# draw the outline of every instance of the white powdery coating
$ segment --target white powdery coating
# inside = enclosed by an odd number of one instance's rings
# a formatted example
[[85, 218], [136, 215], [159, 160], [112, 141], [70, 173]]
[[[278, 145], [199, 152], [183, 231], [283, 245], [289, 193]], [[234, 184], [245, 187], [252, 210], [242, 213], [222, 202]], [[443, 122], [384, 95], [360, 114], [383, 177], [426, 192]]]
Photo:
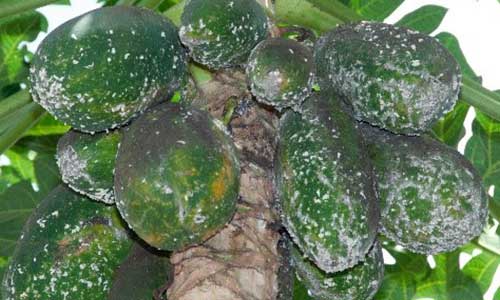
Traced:
[[90, 184], [95, 184], [91, 177], [86, 170], [87, 166], [87, 161], [80, 159], [77, 153], [72, 146], [68, 146], [58, 152], [57, 159], [57, 163], [61, 172], [62, 178], [65, 182], [73, 182], [81, 180], [84, 180]]
[[[353, 57], [348, 53], [337, 51], [335, 44], [335, 33], [322, 37], [318, 43], [317, 62], [322, 61], [323, 69], [327, 70], [322, 79], [323, 86], [330, 86], [343, 95], [347, 97], [352, 104], [356, 119], [368, 122], [373, 125], [399, 133], [414, 135], [426, 130], [437, 120], [452, 109], [458, 99], [459, 87], [461, 79], [459, 66], [443, 47], [429, 38], [425, 40], [417, 38], [422, 35], [412, 31], [402, 31], [398, 28], [391, 25], [380, 25], [376, 23], [362, 22], [355, 26], [352, 31], [356, 33], [355, 39], [379, 53], [352, 63]], [[449, 60], [447, 68], [440, 74], [430, 74], [428, 70], [432, 55], [443, 60]], [[382, 79], [369, 77], [365, 69], [376, 67], [388, 74], [398, 74], [399, 78]], [[426, 61], [415, 59], [421, 51], [420, 47], [426, 47], [427, 54]], [[428, 46], [432, 41], [436, 44], [431, 47], [436, 47], [431, 54]], [[371, 108], [374, 102], [378, 102], [379, 108], [375, 109]], [[404, 110], [406, 117], [399, 114], [399, 110]], [[419, 78], [417, 83], [412, 82], [415, 78]]]
[[[113, 188], [104, 188], [94, 187], [96, 184], [89, 173], [87, 171], [87, 161], [80, 158], [78, 154], [73, 147], [68, 145], [58, 151], [57, 158], [57, 162], [63, 182], [67, 184], [73, 190], [94, 200], [109, 204], [113, 204], [115, 200]], [[80, 184], [75, 184], [80, 181], [86, 182], [91, 187], [84, 190], [79, 187]]]
[[[63, 85], [64, 77], [60, 77], [53, 75], [48, 75], [47, 70], [43, 67], [38, 70], [33, 66], [29, 69], [34, 79], [33, 85], [31, 93], [35, 101], [38, 103], [53, 115], [54, 115], [57, 110], [67, 106], [70, 110], [74, 103], [64, 94], [65, 90]], [[41, 56], [42, 61], [47, 60], [42, 57]]]
[[[485, 224], [487, 213], [487, 203], [485, 194], [478, 176], [462, 165], [453, 160], [454, 157], [444, 152], [427, 153], [418, 155], [407, 149], [402, 148], [402, 155], [397, 155], [384, 174], [378, 174], [380, 195], [387, 195], [383, 200], [381, 232], [392, 240], [411, 251], [424, 254], [433, 254], [451, 251], [464, 244], [480, 234]], [[413, 191], [416, 196], [410, 197], [404, 196], [407, 191]]]

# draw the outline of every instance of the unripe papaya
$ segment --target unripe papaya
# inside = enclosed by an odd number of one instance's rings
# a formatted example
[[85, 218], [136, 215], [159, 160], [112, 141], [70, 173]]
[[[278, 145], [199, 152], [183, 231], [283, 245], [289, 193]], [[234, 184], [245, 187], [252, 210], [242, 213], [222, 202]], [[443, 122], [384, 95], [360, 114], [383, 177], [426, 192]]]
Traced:
[[121, 138], [121, 132], [115, 131], [107, 133], [100, 133], [92, 135], [82, 133], [75, 131], [70, 131], [60, 138], [57, 147], [57, 161], [62, 178], [62, 180], [74, 190], [83, 194], [94, 200], [110, 204], [114, 203], [114, 174], [115, 160]]
[[73, 19], [60, 26], [48, 35], [40, 45], [32, 62], [30, 72], [32, 98], [59, 120], [70, 125], [77, 130], [90, 133], [116, 128], [126, 123], [135, 116], [166, 97], [180, 87], [186, 75], [186, 53], [178, 38], [176, 27], [166, 18], [150, 10], [127, 6], [115, 6], [96, 9]]
[[326, 272], [335, 272], [350, 268], [363, 259], [373, 243], [377, 230], [378, 210], [370, 163], [365, 153], [362, 139], [356, 128], [356, 122], [340, 108], [334, 97], [314, 95], [304, 103], [303, 113], [289, 111], [281, 118], [276, 169], [276, 180], [283, 220], [285, 226], [295, 242], [305, 255]]
[[297, 274], [304, 285], [310, 292], [316, 300], [368, 300], [372, 299], [378, 290], [382, 282], [384, 275], [384, 263], [382, 253], [382, 249], [379, 243], [375, 242], [371, 249], [364, 260], [353, 267], [337, 273], [326, 273], [320, 269], [309, 260], [295, 247], [292, 250], [292, 260]]
[[116, 161], [115, 183], [116, 203], [120, 213], [134, 231], [150, 245], [163, 250], [178, 250], [191, 245], [201, 243], [221, 229], [230, 219], [234, 213], [239, 190], [239, 162], [233, 143], [220, 121], [214, 119], [206, 112], [192, 108], [186, 108], [177, 104], [170, 103], [157, 106], [140, 117], [124, 130]]
[[453, 56], [434, 38], [402, 27], [376, 22], [362, 22], [339, 26], [320, 38], [315, 46], [315, 60], [317, 65], [318, 83], [323, 90], [332, 90], [345, 97], [352, 106], [355, 118], [368, 122], [373, 125], [401, 134], [417, 135], [429, 129], [432, 125], [455, 105], [458, 95], [461, 78], [460, 68]]
[[369, 154], [373, 164], [379, 193], [381, 212], [381, 232], [391, 240], [413, 252], [425, 254], [434, 254], [453, 250], [469, 241], [480, 234], [485, 224], [488, 211], [487, 198], [480, 176], [469, 161], [453, 148], [425, 136], [417, 137], [401, 136], [366, 125], [364, 125], [363, 132], [369, 144]]

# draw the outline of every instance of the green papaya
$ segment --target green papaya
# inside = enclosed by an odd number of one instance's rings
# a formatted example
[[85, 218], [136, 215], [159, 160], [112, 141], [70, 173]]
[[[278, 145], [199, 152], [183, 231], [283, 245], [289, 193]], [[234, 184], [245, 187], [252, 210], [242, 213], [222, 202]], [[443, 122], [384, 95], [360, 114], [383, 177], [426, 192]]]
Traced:
[[376, 241], [364, 260], [353, 267], [337, 273], [327, 273], [320, 269], [303, 255], [296, 246], [292, 248], [292, 259], [295, 270], [300, 280], [313, 296], [317, 300], [372, 300], [381, 285], [384, 275], [384, 264], [381, 245]]
[[125, 228], [116, 208], [92, 201], [62, 185], [55, 189], [41, 202], [25, 225], [2, 283], [2, 299], [7, 300], [63, 300], [67, 299], [80, 300], [151, 300], [154, 294], [162, 290], [172, 275], [172, 269], [167, 256], [152, 251], [137, 243]]
[[316, 44], [314, 56], [317, 67], [318, 81], [321, 89], [333, 90], [346, 98], [353, 108], [354, 116], [358, 119], [399, 134], [417, 135], [428, 130], [436, 121], [453, 108], [458, 97], [461, 78], [459, 65], [449, 51], [432, 37], [402, 27], [374, 22], [363, 22], [339, 26], [320, 38]]
[[103, 131], [121, 126], [153, 104], [163, 99], [180, 87], [186, 76], [186, 53], [178, 38], [176, 27], [164, 17], [150, 10], [126, 6], [115, 6], [96, 9], [66, 22], [48, 35], [40, 45], [33, 59], [30, 70], [31, 92], [33, 99], [56, 118], [80, 131], [91, 132]]
[[440, 142], [426, 136], [416, 137], [400, 136], [366, 125], [362, 129], [369, 146], [369, 154], [374, 167], [379, 194], [381, 213], [381, 232], [391, 240], [413, 252], [425, 254], [432, 254], [451, 251], [464, 244], [480, 234], [485, 225], [488, 212], [487, 197], [483, 187], [481, 178], [470, 162], [454, 149]]
[[108, 204], [114, 203], [114, 174], [115, 160], [121, 138], [121, 133], [117, 130], [107, 133], [100, 133], [92, 135], [76, 132], [78, 131], [70, 131], [60, 138], [57, 147], [57, 161], [62, 178], [65, 183], [74, 190], [83, 194], [94, 200], [101, 201]]
[[207, 112], [192, 108], [187, 108], [177, 104], [170, 103], [157, 106], [140, 117], [124, 130], [121, 144], [118, 151], [115, 176], [115, 195], [118, 209], [131, 228], [146, 242], [150, 245], [163, 250], [178, 250], [190, 245], [201, 243], [215, 233], [229, 221], [234, 212], [239, 190], [239, 162], [233, 143], [221, 122], [210, 117]]
[[18, 242], [3, 281], [3, 295], [5, 300], [20, 300], [24, 299], [37, 300], [56, 300], [71, 299], [100, 300], [105, 299], [111, 285], [114, 272], [121, 262], [127, 255], [132, 243], [121, 223], [116, 209], [91, 201], [66, 187], [61, 185], [49, 194], [34, 212], [25, 225], [21, 237]]
[[255, 95], [258, 101], [275, 107], [280, 110], [289, 107], [298, 107], [311, 94], [314, 77], [314, 65], [311, 51], [305, 46], [294, 40], [279, 38], [264, 40], [256, 46], [252, 51], [247, 65], [246, 72], [249, 81], [252, 94]]
[[365, 257], [376, 236], [378, 220], [378, 209], [370, 163], [364, 151], [364, 146], [355, 121], [340, 106], [336, 98], [324, 95], [312, 95], [304, 104], [302, 113], [290, 111], [285, 114], [280, 122], [279, 140], [276, 167], [276, 182], [283, 222], [294, 241], [305, 255], [326, 272], [336, 272], [352, 267]]
[[259, 42], [267, 37], [268, 33], [267, 17], [263, 8], [254, 0], [188, 0], [182, 13], [179, 34], [182, 43], [187, 46], [193, 59], [201, 64], [213, 69], [217, 69], [245, 64], [251, 51]]

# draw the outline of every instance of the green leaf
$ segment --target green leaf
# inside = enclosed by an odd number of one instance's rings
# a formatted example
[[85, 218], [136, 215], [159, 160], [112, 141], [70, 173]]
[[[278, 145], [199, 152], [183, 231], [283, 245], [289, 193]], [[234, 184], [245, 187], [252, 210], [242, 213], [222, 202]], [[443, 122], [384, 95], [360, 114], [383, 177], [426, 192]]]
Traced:
[[33, 210], [37, 205], [41, 199], [33, 190], [31, 183], [25, 180], [14, 185], [7, 190], [7, 191], [0, 195], [0, 255], [5, 256], [11, 255], [14, 249], [17, 240], [20, 234], [25, 222]]
[[473, 279], [462, 272], [459, 268], [459, 259], [460, 249], [459, 249], [450, 253], [435, 255], [436, 267], [424, 280], [418, 283], [417, 287], [417, 291], [415, 295], [415, 299], [426, 298], [431, 298], [435, 300], [482, 300], [483, 298], [480, 287], [478, 285]]
[[475, 73], [468, 63], [460, 47], [458, 40], [455, 36], [450, 33], [446, 32], [442, 32], [434, 37], [438, 40], [448, 49], [455, 58], [459, 64], [461, 68], [462, 74], [474, 79], [478, 82], [481, 82], [481, 78]]
[[402, 274], [394, 273], [385, 274], [382, 284], [374, 299], [377, 300], [411, 300], [416, 292], [416, 284], [415, 279], [411, 277], [411, 275], [403, 273]]
[[[497, 269], [500, 264], [500, 256], [497, 255], [489, 251], [481, 249], [481, 253], [473, 257], [464, 267], [462, 271], [467, 276], [474, 280], [478, 285], [483, 295], [489, 288], [492, 282], [492, 280]], [[469, 248], [467, 252], [472, 253], [472, 249], [473, 250], [478, 248], [469, 244]]]
[[[456, 147], [466, 131], [463, 125], [466, 115], [470, 106], [464, 101], [459, 99], [459, 100], [453, 110], [446, 115], [436, 123], [432, 130], [432, 136], [453, 147]], [[437, 35], [436, 37], [450, 52], [455, 58], [461, 67], [462, 73], [476, 80], [480, 81], [480, 78], [475, 73], [469, 65], [461, 49], [458, 41], [454, 35], [444, 32]]]
[[178, 0], [165, 0], [159, 5], [158, 10], [162, 12], [163, 12], [167, 10], [175, 5], [181, 1]]
[[33, 162], [29, 157], [30, 154], [28, 150], [21, 149], [16, 151], [12, 150], [8, 150], [5, 154], [10, 161], [10, 166], [16, 170], [23, 180], [27, 180], [31, 182], [36, 182], [35, 176]]
[[[348, 6], [352, 8], [360, 15], [365, 19], [369, 20], [382, 21], [394, 12], [405, 0], [351, 0]], [[347, 1], [343, 1], [345, 5]]]
[[436, 30], [441, 23], [443, 19], [447, 12], [447, 8], [439, 6], [433, 5], [427, 5], [421, 7], [414, 11], [406, 15], [400, 20], [395, 24], [397, 25], [416, 30], [422, 33], [429, 34]]
[[57, 137], [46, 137], [42, 138], [34, 137], [29, 137], [21, 140], [16, 146], [16, 150], [22, 153], [28, 152], [28, 146], [38, 150], [36, 157], [32, 163], [36, 182], [37, 190], [35, 189], [32, 181], [25, 179], [16, 183], [5, 190], [0, 196], [0, 256], [9, 256], [12, 252], [25, 222], [33, 210], [42, 199], [56, 186], [60, 183], [60, 179], [57, 166], [55, 160], [55, 149]]
[[25, 135], [30, 136], [56, 135], [65, 134], [70, 128], [70, 127], [55, 119], [49, 114], [45, 114], [39, 122], [25, 133]]
[[380, 288], [374, 299], [376, 300], [411, 300], [416, 292], [417, 282], [429, 274], [431, 270], [424, 255], [415, 254], [404, 250], [397, 249], [393, 243], [384, 242], [384, 247], [393, 257], [396, 261], [396, 264], [392, 265], [385, 265], [385, 272], [384, 279]]
[[463, 125], [465, 119], [468, 111], [470, 107], [467, 103], [459, 100], [453, 110], [447, 114], [435, 124], [432, 130], [432, 135], [444, 143], [455, 148], [457, 147], [459, 142], [465, 134], [465, 129]]
[[42, 154], [47, 153], [55, 153], [56, 149], [57, 143], [61, 135], [44, 135], [46, 136], [32, 137], [26, 137], [20, 140], [12, 149], [19, 150], [32, 150], [38, 152]]
[[495, 187], [493, 196], [490, 200], [490, 211], [497, 220], [500, 216], [500, 122], [496, 121], [477, 110], [476, 111], [476, 117], [472, 124], [473, 135], [469, 140], [465, 149], [465, 156], [471, 161], [474, 166], [482, 176], [485, 188], [487, 189], [491, 186]]
[[24, 179], [22, 177], [19, 173], [14, 167], [10, 166], [3, 166], [1, 167], [0, 168], [0, 194], [2, 193], [8, 188], [14, 184]]
[[16, 16], [19, 14], [31, 11], [34, 9], [56, 2], [68, 2], [65, 0], [0, 0], [0, 19], [8, 17]]
[[0, 99], [6, 97], [19, 89], [19, 83], [24, 82], [25, 84], [28, 73], [28, 66], [25, 58], [31, 55], [28, 51], [25, 45], [20, 47], [21, 42], [26, 41], [32, 41], [38, 36], [39, 32], [47, 30], [47, 21], [43, 15], [34, 11], [0, 19]]
[[[3, 278], [3, 275], [5, 271], [8, 264], [8, 259], [9, 258], [0, 256], [0, 279]], [[0, 300], [2, 296], [0, 293]]]

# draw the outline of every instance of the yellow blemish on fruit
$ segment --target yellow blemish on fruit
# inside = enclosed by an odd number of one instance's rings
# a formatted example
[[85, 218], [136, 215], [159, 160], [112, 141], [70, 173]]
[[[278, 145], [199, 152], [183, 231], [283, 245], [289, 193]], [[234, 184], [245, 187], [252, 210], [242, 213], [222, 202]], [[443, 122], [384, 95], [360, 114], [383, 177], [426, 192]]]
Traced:
[[163, 244], [164, 240], [164, 238], [160, 235], [153, 233], [152, 233], [148, 235], [145, 235], [143, 239], [149, 244], [155, 246], [155, 245], [159, 245]]
[[231, 176], [233, 175], [232, 172], [232, 166], [231, 161], [228, 157], [224, 156], [223, 155], [223, 160], [222, 169], [217, 174], [217, 175], [211, 185], [211, 195], [212, 193], [214, 199], [217, 200], [221, 200], [226, 192], [226, 183]]

